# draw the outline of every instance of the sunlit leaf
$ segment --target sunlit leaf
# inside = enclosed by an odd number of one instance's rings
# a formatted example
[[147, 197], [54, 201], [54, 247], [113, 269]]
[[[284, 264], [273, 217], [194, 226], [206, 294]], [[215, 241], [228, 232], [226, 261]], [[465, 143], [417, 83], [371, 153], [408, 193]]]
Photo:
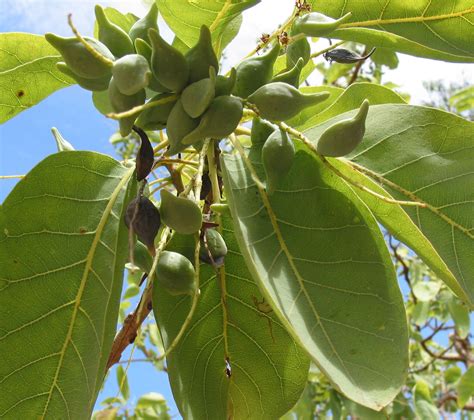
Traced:
[[240, 25], [238, 16], [245, 10], [257, 4], [261, 0], [243, 0], [239, 1], [225, 0], [217, 2], [211, 0], [199, 1], [177, 0], [156, 0], [160, 12], [166, 22], [180, 40], [190, 47], [194, 45], [198, 39], [201, 25], [207, 25], [211, 30], [214, 46], [219, 54], [237, 33]]
[[381, 2], [376, 0], [372, 0], [360, 2], [356, 1], [338, 0], [324, 1], [312, 0], [313, 10], [335, 18], [339, 17], [348, 12], [352, 13], [350, 20], [340, 26], [340, 28], [331, 34], [331, 38], [343, 39], [362, 43], [373, 46], [382, 47], [416, 56], [454, 62], [474, 62], [474, 40], [472, 34], [472, 21], [474, 14], [474, 7], [471, 0], [456, 0], [450, 3], [443, 0], [419, 1], [394, 0]]
[[123, 275], [123, 268], [127, 254], [127, 232], [121, 217], [128, 199], [126, 187], [132, 172], [110, 157], [92, 152], [61, 152], [44, 159], [18, 183], [0, 208], [0, 342], [3, 358], [0, 367], [0, 418], [86, 418], [90, 416], [105, 373], [105, 365], [115, 332]]
[[37, 104], [55, 91], [68, 86], [73, 82], [56, 68], [55, 64], [61, 59], [56, 50], [41, 36], [32, 34], [11, 32], [13, 33], [0, 33], [0, 124], [12, 118], [19, 113]]

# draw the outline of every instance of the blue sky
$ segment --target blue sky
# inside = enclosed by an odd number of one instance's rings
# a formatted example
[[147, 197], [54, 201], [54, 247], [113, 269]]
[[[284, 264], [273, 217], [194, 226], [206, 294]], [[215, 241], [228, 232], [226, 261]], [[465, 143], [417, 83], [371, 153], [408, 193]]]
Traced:
[[[108, 140], [116, 129], [116, 123], [105, 118], [96, 111], [91, 102], [91, 94], [75, 86], [57, 92], [33, 108], [25, 111], [6, 123], [0, 126], [0, 175], [24, 174], [49, 154], [56, 152], [56, 146], [50, 131], [51, 127], [57, 127], [64, 137], [78, 150], [93, 150], [114, 156], [114, 150]], [[90, 34], [93, 22], [93, 2], [89, 0], [62, 1], [56, 0], [0, 0], [0, 32], [14, 31], [40, 33], [51, 31], [64, 35], [71, 33], [66, 23], [66, 14], [72, 10], [77, 25], [83, 33]], [[388, 79], [400, 84], [412, 94], [413, 101], [417, 103], [423, 99], [423, 91], [420, 87], [420, 81], [426, 79], [427, 74], [431, 79], [444, 78], [448, 80], [457, 80], [464, 74], [472, 79], [472, 66], [436, 62], [403, 56], [399, 68]], [[246, 15], [245, 33], [240, 36], [234, 54], [229, 54], [230, 59], [243, 55], [262, 32], [269, 31], [285, 18], [294, 2], [285, 0], [264, 0], [253, 16]], [[145, 363], [133, 363], [129, 371], [129, 378], [132, 402], [144, 393], [152, 391], [162, 393], [166, 398], [171, 408], [171, 413], [179, 417], [171, 393], [166, 375], [157, 373], [151, 366]], [[144, 10], [142, 4], [138, 1], [109, 1], [101, 4], [118, 6], [122, 11], [128, 3], [131, 10], [139, 14]], [[102, 396], [115, 396], [117, 392], [114, 370], [108, 380]], [[17, 181], [13, 180], [0, 180], [0, 202], [2, 202]], [[261, 20], [262, 13], [265, 13], [266, 21]]]

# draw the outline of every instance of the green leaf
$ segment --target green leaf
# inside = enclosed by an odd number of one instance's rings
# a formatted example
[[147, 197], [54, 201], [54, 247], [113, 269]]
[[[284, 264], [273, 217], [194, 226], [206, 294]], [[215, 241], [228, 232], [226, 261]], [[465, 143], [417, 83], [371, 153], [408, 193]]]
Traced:
[[158, 6], [160, 13], [168, 25], [180, 40], [190, 47], [196, 43], [199, 37], [200, 27], [205, 24], [210, 28], [212, 35], [214, 47], [219, 56], [225, 47], [233, 38], [237, 33], [240, 26], [240, 21], [238, 17], [243, 11], [257, 4], [261, 0], [243, 0], [239, 1], [229, 0], [218, 1], [206, 0], [202, 1], [174, 0], [155, 0]]
[[[396, 204], [386, 202], [356, 187], [352, 187], [353, 192], [361, 198], [370, 209], [380, 223], [401, 241], [413, 249], [422, 260], [459, 296], [466, 300], [470, 300], [455, 277], [432, 244], [406, 212], [406, 208]], [[346, 176], [350, 177], [354, 181], [375, 192], [388, 198], [393, 199], [391, 195], [378, 184], [368, 177], [354, 170], [345, 162], [338, 160], [330, 159], [332, 165], [333, 165]], [[322, 132], [325, 127], [329, 126], [332, 122], [328, 122], [311, 130], [307, 133], [312, 139], [316, 140]]]
[[388, 417], [385, 413], [373, 410], [369, 408], [360, 405], [351, 400], [345, 399], [344, 404], [346, 408], [351, 415], [351, 418], [354, 418], [368, 420], [384, 420]]
[[389, 49], [385, 48], [377, 48], [371, 57], [371, 59], [375, 64], [380, 65], [384, 65], [391, 69], [394, 69], [398, 67], [399, 61], [397, 54], [393, 51]]
[[445, 380], [447, 384], [453, 384], [458, 381], [458, 380], [462, 375], [462, 371], [460, 367], [456, 365], [452, 366], [451, 366], [445, 370], [444, 374]]
[[420, 281], [413, 286], [412, 290], [415, 296], [419, 301], [423, 302], [427, 302], [431, 301], [435, 298], [439, 291], [441, 287], [441, 283], [434, 281]]
[[[222, 218], [223, 235], [229, 251], [225, 260], [225, 267], [216, 272], [208, 265], [201, 264], [200, 296], [198, 306], [190, 325], [175, 350], [170, 354], [167, 363], [171, 385], [176, 402], [184, 418], [208, 419], [235, 418], [278, 418], [291, 408], [297, 401], [304, 389], [309, 367], [309, 360], [303, 351], [294, 341], [276, 316], [268, 310], [259, 290], [246, 268], [231, 228], [230, 215]], [[154, 287], [153, 307], [166, 348], [176, 335], [189, 311], [191, 298], [172, 296], [165, 291]], [[226, 374], [226, 356], [231, 369], [230, 379]], [[189, 257], [189, 253], [180, 248], [181, 252]]]
[[451, 106], [455, 107], [458, 112], [462, 112], [474, 109], [474, 86], [470, 86], [457, 92], [452, 96], [450, 97], [449, 102]]
[[414, 305], [413, 310], [411, 314], [411, 321], [415, 323], [416, 325], [421, 326], [425, 324], [428, 319], [429, 315], [430, 307], [430, 302], [424, 301], [419, 301]]
[[163, 395], [155, 392], [151, 392], [141, 396], [138, 400], [136, 404], [137, 409], [138, 408], [142, 408], [150, 406], [160, 405], [164, 403], [165, 404], [166, 404], [166, 400]]
[[474, 395], [474, 366], [470, 366], [469, 368], [463, 375], [460, 379], [457, 386], [458, 400], [458, 404], [460, 407], [464, 407], [470, 398], [470, 397]]
[[55, 64], [62, 59], [53, 47], [42, 36], [24, 33], [1, 33], [0, 41], [0, 125], [21, 112], [35, 105], [57, 90], [69, 86], [73, 81], [57, 70]]
[[414, 394], [414, 398], [415, 412], [418, 419], [423, 420], [437, 420], [440, 418], [439, 413], [431, 398], [429, 386], [424, 380], [418, 380], [416, 383], [413, 394]]
[[127, 254], [127, 233], [122, 220], [122, 214], [129, 199], [126, 187], [133, 170], [125, 168], [112, 158], [95, 152], [59, 152], [48, 157], [31, 170], [15, 187], [6, 199], [0, 211], [0, 342], [3, 358], [0, 368], [0, 417], [6, 419], [47, 417], [52, 418], [89, 418], [104, 376], [105, 365], [115, 332], [123, 275], [123, 268]]
[[339, 17], [348, 12], [352, 13], [351, 19], [331, 34], [331, 38], [360, 42], [368, 45], [387, 48], [404, 53], [422, 57], [454, 62], [474, 62], [474, 45], [472, 37], [472, 21], [474, 14], [474, 7], [471, 0], [456, 0], [448, 5], [445, 1], [439, 0], [424, 2], [408, 2], [404, 0], [396, 0], [380, 2], [372, 1], [369, 6], [366, 2], [353, 2], [347, 7], [347, 0], [320, 1], [313, 0], [313, 10], [335, 18]]
[[[364, 82], [360, 83], [354, 83], [344, 90], [342, 94], [335, 97], [335, 100], [329, 105], [331, 98], [327, 101], [323, 102], [324, 107], [320, 107], [310, 114], [311, 107], [308, 112], [302, 111], [307, 118], [301, 119], [302, 123], [295, 126], [298, 130], [303, 131], [322, 123], [327, 120], [340, 114], [354, 109], [358, 109], [364, 100], [368, 99], [371, 105], [391, 103], [404, 103], [404, 100], [396, 92], [381, 85], [369, 83]], [[325, 85], [322, 90], [327, 90]], [[288, 123], [291, 125], [291, 121]]]
[[128, 380], [127, 376], [127, 372], [125, 370], [122, 365], [118, 365], [116, 369], [116, 375], [117, 383], [119, 390], [120, 394], [122, 395], [125, 400], [128, 400], [130, 396], [130, 392]]
[[455, 324], [456, 330], [461, 339], [465, 339], [469, 335], [470, 331], [470, 313], [467, 307], [452, 295], [448, 302], [448, 308], [451, 315]]
[[249, 168], [262, 178], [259, 149], [253, 148], [246, 162], [240, 157], [225, 155], [222, 162], [225, 190], [240, 247], [249, 268], [269, 303], [294, 337], [307, 351], [318, 366], [342, 393], [361, 404], [379, 410], [393, 399], [404, 382], [408, 360], [406, 315], [392, 263], [382, 236], [374, 219], [365, 206], [351, 191], [346, 184], [332, 174], [298, 144], [292, 169], [282, 184], [269, 199], [262, 187], [257, 187]]
[[[472, 163], [474, 159], [474, 124], [453, 114], [431, 108], [403, 105], [370, 106], [364, 139], [349, 159], [394, 185], [384, 187], [393, 197], [403, 200], [415, 199], [425, 204], [427, 208], [413, 207], [404, 207], [404, 211], [432, 245], [451, 273], [447, 274], [439, 264], [431, 267], [430, 260], [424, 260], [446, 283], [462, 299], [474, 304], [474, 266], [471, 259], [474, 254], [474, 218], [474, 173]], [[409, 239], [405, 228], [412, 229], [410, 225], [395, 226], [387, 219], [392, 216], [387, 214], [385, 218], [378, 218], [393, 234], [401, 239], [423, 258], [424, 250], [417, 246], [421, 242], [420, 238]], [[317, 140], [324, 129], [340, 119], [347, 118], [350, 114], [344, 114], [306, 132], [313, 141]]]

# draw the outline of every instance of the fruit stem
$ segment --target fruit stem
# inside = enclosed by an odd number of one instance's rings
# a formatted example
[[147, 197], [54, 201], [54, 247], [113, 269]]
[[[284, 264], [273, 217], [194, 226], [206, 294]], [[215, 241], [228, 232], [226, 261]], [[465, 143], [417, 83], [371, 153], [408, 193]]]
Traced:
[[345, 175], [332, 165], [324, 156], [319, 153], [311, 142], [304, 134], [282, 122], [276, 123], [280, 128], [301, 141], [306, 145], [325, 166], [338, 176], [350, 184], [365, 192], [370, 194], [381, 200], [391, 204], [395, 204], [405, 206], [409, 206], [426, 207], [427, 204], [416, 201], [401, 201], [387, 197], [376, 192]]
[[[195, 291], [192, 297], [191, 307], [178, 333], [165, 351], [158, 357], [153, 360], [160, 361], [167, 357], [176, 347], [180, 341], [189, 325], [197, 307], [200, 293], [199, 287], [200, 279], [200, 261], [199, 257], [200, 251], [200, 235], [198, 232], [195, 236], [196, 243], [194, 257], [195, 275], [194, 279], [195, 285]], [[199, 200], [202, 184], [202, 178], [205, 162], [205, 158], [209, 145], [210, 140], [206, 139], [201, 150], [199, 157], [199, 164], [198, 171], [194, 180], [195, 191], [194, 191], [196, 203], [199, 204], [200, 200]], [[155, 259], [149, 275], [149, 279], [154, 272], [153, 268], [156, 268]]]
[[138, 113], [144, 110], [165, 104], [174, 100], [177, 99], [177, 95], [173, 95], [154, 101], [150, 101], [145, 104], [134, 107], [124, 112], [120, 113], [112, 113], [106, 114], [106, 117], [116, 120], [133, 116]]
[[322, 50], [316, 52], [310, 55], [310, 58], [315, 58], [338, 47], [342, 45], [348, 41], [340, 41]]
[[82, 43], [89, 53], [106, 65], [110, 67], [113, 67], [114, 62], [101, 54], [86, 41], [82, 36], [74, 25], [72, 21], [72, 14], [68, 14], [68, 23], [77, 39]]
[[4, 176], [0, 176], [0, 179], [21, 179], [25, 177], [25, 175], [2, 175]]

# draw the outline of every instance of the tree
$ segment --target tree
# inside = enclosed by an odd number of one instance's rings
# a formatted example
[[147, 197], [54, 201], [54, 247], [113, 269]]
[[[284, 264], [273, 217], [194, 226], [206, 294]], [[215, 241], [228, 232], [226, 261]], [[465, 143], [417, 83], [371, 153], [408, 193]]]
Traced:
[[[120, 122], [114, 140], [123, 161], [93, 152], [77, 151], [55, 131], [59, 152], [44, 159], [15, 186], [0, 208], [0, 338], [5, 362], [0, 369], [0, 416], [89, 418], [105, 375], [131, 343], [158, 367], [167, 371], [177, 406], [184, 418], [279, 418], [296, 406], [287, 416], [331, 414], [356, 417], [431, 418], [457, 410], [469, 413], [474, 386], [469, 324], [474, 292], [472, 213], [474, 200], [472, 165], [473, 123], [448, 111], [408, 105], [400, 95], [379, 83], [386, 67], [396, 66], [396, 52], [452, 62], [474, 62], [474, 51], [468, 35], [474, 10], [461, 0], [447, 13], [438, 1], [425, 10], [406, 10], [402, 1], [392, 1], [389, 10], [374, 1], [371, 8], [355, 4], [347, 11], [343, 1], [297, 2], [292, 15], [271, 34], [263, 34], [256, 47], [228, 73], [219, 72], [221, 52], [238, 32], [242, 12], [259, 2], [255, 0], [229, 4], [158, 0], [141, 19], [96, 6], [97, 40], [82, 36], [69, 17], [73, 38], [12, 33], [2, 34], [1, 115], [2, 123], [59, 89], [75, 83], [93, 92], [94, 103], [101, 114]], [[125, 365], [116, 369], [122, 398], [111, 398], [95, 417], [168, 418], [166, 403], [158, 394], [143, 395], [132, 411], [121, 406], [128, 393]], [[176, 36], [171, 46], [160, 36], [157, 23], [158, 10]], [[326, 77], [324, 86], [299, 86], [317, 67]], [[310, 41], [314, 37], [340, 40], [321, 50], [311, 53]], [[398, 285], [396, 269], [408, 284], [406, 303]], [[128, 299], [139, 295], [137, 306], [126, 316]], [[371, 71], [362, 73], [368, 55], [374, 61]], [[128, 285], [121, 300], [125, 266]], [[435, 341], [450, 334], [448, 346]]]

